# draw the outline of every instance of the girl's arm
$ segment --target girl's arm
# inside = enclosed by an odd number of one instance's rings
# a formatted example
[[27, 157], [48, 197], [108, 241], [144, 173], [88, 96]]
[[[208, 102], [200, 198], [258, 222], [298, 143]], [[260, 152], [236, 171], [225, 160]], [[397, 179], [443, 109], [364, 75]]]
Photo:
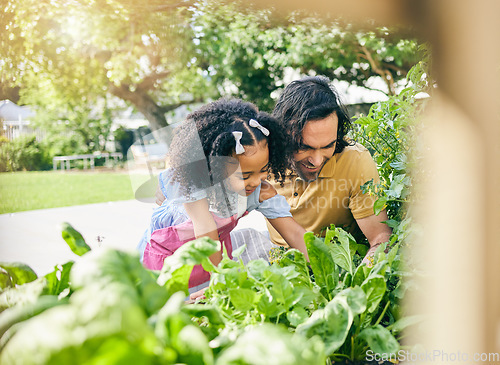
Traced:
[[[283, 237], [290, 247], [297, 249], [305, 255], [307, 261], [309, 261], [308, 255], [303, 236], [307, 231], [301, 226], [291, 217], [280, 217], [273, 219], [268, 219], [269, 223], [277, 230], [279, 234]], [[265, 181], [263, 181], [261, 185], [261, 191], [259, 197], [260, 203], [278, 194], [272, 185]]]
[[[213, 217], [209, 210], [209, 206], [206, 198], [200, 200], [182, 204], [193, 223], [194, 233], [196, 238], [206, 236], [216, 241], [219, 241], [217, 226]], [[222, 253], [220, 249], [219, 251], [211, 255], [209, 258], [213, 264], [217, 266], [222, 259]]]
[[291, 217], [279, 217], [281, 218], [269, 219], [268, 220], [270, 223], [285, 240], [289, 245], [291, 247], [297, 249], [302, 252], [305, 256], [307, 261], [309, 261], [308, 255], [304, 240], [304, 235], [307, 231], [301, 226]]

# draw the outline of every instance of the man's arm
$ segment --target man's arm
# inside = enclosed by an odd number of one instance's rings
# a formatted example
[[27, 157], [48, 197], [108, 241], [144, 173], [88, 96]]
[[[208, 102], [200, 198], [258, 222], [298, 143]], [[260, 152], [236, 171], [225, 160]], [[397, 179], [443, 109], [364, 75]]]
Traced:
[[392, 231], [385, 223], [381, 223], [388, 220], [388, 218], [386, 210], [382, 210], [378, 215], [372, 215], [368, 217], [356, 220], [357, 223], [360, 229], [367, 239], [370, 245], [370, 248], [367, 254], [363, 260], [363, 262], [368, 264], [368, 257], [372, 256], [377, 248], [381, 243], [388, 242]]

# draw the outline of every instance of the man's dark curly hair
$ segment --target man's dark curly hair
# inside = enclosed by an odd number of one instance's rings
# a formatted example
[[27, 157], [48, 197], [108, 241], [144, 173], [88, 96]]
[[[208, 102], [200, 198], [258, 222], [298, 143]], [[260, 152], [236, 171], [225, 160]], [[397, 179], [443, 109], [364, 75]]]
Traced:
[[302, 143], [302, 132], [305, 126], [308, 121], [324, 119], [335, 111], [339, 121], [337, 135], [337, 141], [334, 154], [342, 152], [344, 148], [353, 143], [345, 138], [352, 125], [346, 109], [341, 101], [338, 93], [332, 85], [327, 77], [321, 76], [312, 76], [293, 81], [286, 87], [279, 97], [274, 109], [272, 115], [277, 118], [283, 129], [287, 131], [292, 142], [291, 148], [295, 152], [299, 150]]
[[[230, 173], [227, 167], [235, 153], [236, 141], [232, 132], [237, 131], [242, 132], [241, 145], [250, 146], [264, 140], [268, 141], [269, 157], [269, 173], [273, 175], [277, 182], [283, 183], [288, 165], [290, 152], [285, 136], [277, 120], [268, 113], [259, 111], [254, 104], [237, 99], [229, 99], [223, 98], [206, 105], [188, 115], [185, 122], [177, 128], [169, 150], [168, 158], [169, 164], [173, 169], [173, 181], [178, 181], [187, 193], [202, 189], [207, 189], [223, 181]], [[260, 129], [249, 126], [249, 119], [253, 119], [269, 130], [269, 136], [265, 136]], [[212, 197], [219, 201], [221, 197]], [[203, 156], [199, 151], [203, 149]], [[198, 157], [194, 156], [198, 151]]]

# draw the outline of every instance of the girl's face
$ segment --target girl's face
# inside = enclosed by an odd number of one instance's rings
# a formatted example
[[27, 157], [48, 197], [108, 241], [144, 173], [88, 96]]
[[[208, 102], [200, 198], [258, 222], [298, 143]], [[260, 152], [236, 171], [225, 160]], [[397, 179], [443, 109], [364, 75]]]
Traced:
[[231, 156], [239, 162], [239, 168], [229, 176], [228, 180], [230, 188], [234, 191], [243, 196], [247, 196], [253, 193], [255, 190], [268, 175], [269, 165], [269, 152], [268, 145], [266, 140], [262, 140], [256, 144], [251, 146], [244, 145], [245, 153]]

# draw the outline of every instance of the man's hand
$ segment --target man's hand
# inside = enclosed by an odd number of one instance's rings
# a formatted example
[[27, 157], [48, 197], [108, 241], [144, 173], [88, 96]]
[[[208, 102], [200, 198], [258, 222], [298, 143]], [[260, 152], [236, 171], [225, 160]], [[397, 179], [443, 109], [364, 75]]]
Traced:
[[160, 186], [158, 184], [155, 194], [155, 201], [157, 205], [161, 206], [165, 199], [166, 199], [161, 190]]
[[373, 257], [376, 250], [379, 245], [384, 242], [388, 242], [392, 232], [391, 228], [384, 223], [383, 222], [388, 220], [387, 213], [385, 209], [378, 215], [372, 215], [368, 217], [356, 220], [359, 227], [368, 240], [370, 247], [362, 262], [364, 263], [369, 267], [373, 266]]
[[381, 243], [374, 244], [376, 245], [371, 246], [364, 258], [363, 257], [362, 264], [365, 263], [368, 268], [373, 267], [374, 259], [374, 255], [376, 250]]

